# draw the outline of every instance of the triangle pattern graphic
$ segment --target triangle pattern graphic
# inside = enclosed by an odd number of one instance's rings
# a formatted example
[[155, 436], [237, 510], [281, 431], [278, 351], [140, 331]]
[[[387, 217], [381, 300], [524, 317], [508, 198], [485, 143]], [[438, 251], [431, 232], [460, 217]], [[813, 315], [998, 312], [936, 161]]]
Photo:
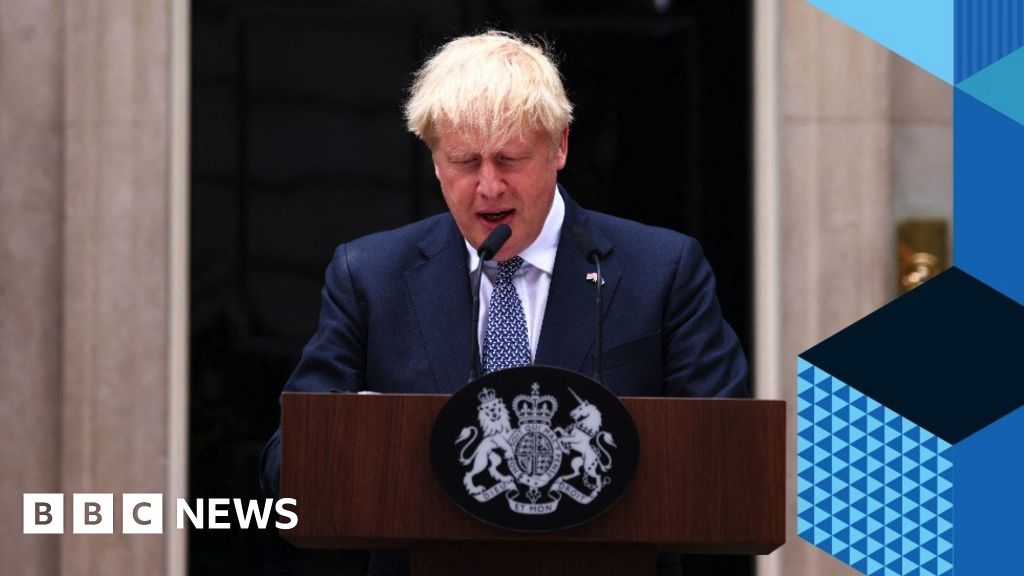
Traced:
[[[952, 446], [870, 398], [863, 400], [855, 413], [847, 408], [863, 398], [859, 392], [802, 359], [798, 359], [799, 390], [815, 390], [814, 394], [798, 396], [797, 414], [811, 414], [814, 407], [830, 412], [811, 419], [798, 415], [798, 534], [807, 541], [867, 574], [939, 576], [953, 574], [952, 554], [943, 559], [936, 551], [952, 549]], [[848, 441], [851, 428], [871, 431], [854, 443]]]

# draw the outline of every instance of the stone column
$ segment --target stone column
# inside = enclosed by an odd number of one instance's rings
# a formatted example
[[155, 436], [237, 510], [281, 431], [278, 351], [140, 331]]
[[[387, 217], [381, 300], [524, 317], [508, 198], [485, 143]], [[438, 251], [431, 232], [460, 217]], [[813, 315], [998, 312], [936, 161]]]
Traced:
[[[777, 20], [778, 74], [762, 81], [777, 82], [776, 142], [777, 174], [773, 190], [762, 181], [756, 196], [774, 207], [773, 215], [759, 226], [773, 236], [757, 240], [775, 247], [773, 251], [759, 256], [758, 292], [766, 288], [777, 297], [758, 300], [759, 316], [773, 320], [760, 325], [758, 342], [772, 342], [771, 357], [758, 370], [758, 390], [766, 397], [785, 398], [789, 403], [789, 438], [796, 438], [796, 355], [882, 305], [894, 296], [894, 233], [891, 214], [890, 183], [891, 152], [890, 53], [802, 0], [771, 0]], [[800, 539], [796, 533], [796, 442], [789, 444], [787, 502], [788, 533], [786, 546], [758, 564], [761, 575], [856, 574], [852, 569]]]
[[[184, 496], [185, 342], [185, 150], [187, 90], [183, 89], [188, 0], [0, 0], [0, 381], [2, 385], [0, 457], [9, 473], [0, 476], [0, 504], [18, 513], [0, 529], [0, 551], [5, 571], [21, 574], [154, 574], [182, 572], [184, 535], [173, 529], [173, 497]], [[21, 494], [27, 492], [65, 493], [65, 536], [21, 535]], [[164, 493], [164, 535], [122, 535], [120, 497], [125, 492]], [[114, 493], [114, 535], [71, 535], [72, 492]]]
[[[168, 239], [170, 68], [169, 1], [76, 0], [66, 2], [65, 146], [64, 337], [63, 485], [65, 492], [114, 492], [116, 502], [123, 492], [165, 492], [167, 459], [168, 301], [169, 273]], [[63, 573], [105, 574], [117, 571], [126, 574], [160, 573], [164, 566], [164, 542], [159, 538], [117, 535], [106, 539], [64, 538], [61, 557]]]
[[62, 6], [59, 0], [0, 0], [0, 425], [0, 460], [5, 470], [0, 476], [0, 507], [8, 516], [0, 525], [0, 555], [6, 572], [29, 575], [56, 574], [59, 561], [57, 536], [22, 536], [21, 513], [23, 492], [61, 492], [61, 399], [63, 231], [63, 92], [63, 33]]

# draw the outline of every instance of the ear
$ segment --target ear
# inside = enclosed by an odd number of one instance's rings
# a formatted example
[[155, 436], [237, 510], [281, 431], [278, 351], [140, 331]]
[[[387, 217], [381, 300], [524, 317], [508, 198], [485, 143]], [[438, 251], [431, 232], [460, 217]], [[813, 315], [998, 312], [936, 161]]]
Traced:
[[555, 152], [555, 157], [556, 169], [559, 170], [563, 169], [566, 164], [568, 151], [568, 142], [569, 126], [566, 125], [560, 134], [558, 147]]
[[429, 149], [431, 154], [431, 160], [433, 165], [435, 177], [440, 183], [440, 169], [438, 163], [437, 156], [438, 152], [432, 145]]

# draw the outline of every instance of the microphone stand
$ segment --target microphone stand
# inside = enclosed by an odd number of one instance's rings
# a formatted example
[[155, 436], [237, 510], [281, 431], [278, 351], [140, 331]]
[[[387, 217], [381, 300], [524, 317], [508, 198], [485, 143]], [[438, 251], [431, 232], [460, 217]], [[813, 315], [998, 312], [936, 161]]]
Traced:
[[594, 377], [597, 382], [603, 384], [601, 365], [602, 347], [603, 319], [602, 290], [603, 278], [601, 268], [600, 258], [595, 250], [591, 255], [596, 268], [596, 282], [597, 286], [596, 297], [596, 325], [597, 331], [595, 339], [595, 344], [596, 348], [594, 356]]
[[478, 334], [480, 302], [480, 288], [485, 260], [481, 257], [474, 279], [471, 320], [471, 324], [473, 328], [471, 331], [471, 363], [468, 381], [471, 382], [478, 377], [478, 359], [479, 353]]

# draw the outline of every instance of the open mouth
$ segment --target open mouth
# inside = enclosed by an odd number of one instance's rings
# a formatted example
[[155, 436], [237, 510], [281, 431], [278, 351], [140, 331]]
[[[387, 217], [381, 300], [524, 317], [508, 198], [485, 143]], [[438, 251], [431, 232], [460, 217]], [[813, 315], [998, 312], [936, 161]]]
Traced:
[[479, 215], [486, 221], [494, 223], [500, 222], [513, 214], [514, 210], [508, 210], [500, 212], [480, 212]]

